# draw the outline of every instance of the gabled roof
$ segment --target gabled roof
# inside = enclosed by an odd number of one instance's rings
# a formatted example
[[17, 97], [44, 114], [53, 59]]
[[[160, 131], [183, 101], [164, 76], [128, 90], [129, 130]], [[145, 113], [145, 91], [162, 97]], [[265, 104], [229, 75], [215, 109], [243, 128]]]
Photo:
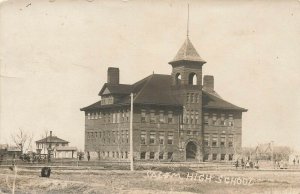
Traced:
[[240, 111], [245, 112], [248, 110], [243, 108], [242, 108], [235, 105], [226, 101], [219, 97], [215, 95], [209, 93], [205, 91], [203, 91], [202, 96], [202, 107], [208, 109], [219, 109], [232, 110], [236, 110]]
[[36, 143], [69, 143], [69, 142], [59, 138], [56, 136], [49, 136], [40, 140], [36, 141]]
[[175, 64], [176, 62], [183, 61], [187, 61], [198, 62], [202, 64], [206, 63], [206, 61], [202, 59], [194, 47], [189, 38], [188, 36], [187, 38], [182, 46], [177, 53], [177, 54], [174, 59], [168, 64]]

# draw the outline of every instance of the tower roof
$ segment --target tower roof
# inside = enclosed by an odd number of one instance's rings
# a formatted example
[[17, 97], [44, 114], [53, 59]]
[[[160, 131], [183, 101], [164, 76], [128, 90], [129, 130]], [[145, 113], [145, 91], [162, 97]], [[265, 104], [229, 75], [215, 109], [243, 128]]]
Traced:
[[177, 62], [184, 61], [188, 61], [197, 62], [202, 64], [206, 63], [206, 61], [202, 59], [194, 47], [189, 38], [188, 36], [187, 38], [182, 46], [177, 53], [177, 54], [174, 59], [168, 64], [176, 64]]

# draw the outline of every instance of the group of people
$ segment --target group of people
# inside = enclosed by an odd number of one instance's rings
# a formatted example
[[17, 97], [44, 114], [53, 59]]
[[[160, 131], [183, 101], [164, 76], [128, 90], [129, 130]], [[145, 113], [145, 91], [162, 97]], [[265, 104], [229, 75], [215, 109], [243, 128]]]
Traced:
[[259, 169], [258, 160], [255, 162], [254, 162], [250, 160], [248, 160], [245, 162], [243, 158], [242, 158], [239, 163], [239, 160], [236, 160], [235, 165], [236, 169], [241, 166], [242, 169], [248, 168], [252, 168]]

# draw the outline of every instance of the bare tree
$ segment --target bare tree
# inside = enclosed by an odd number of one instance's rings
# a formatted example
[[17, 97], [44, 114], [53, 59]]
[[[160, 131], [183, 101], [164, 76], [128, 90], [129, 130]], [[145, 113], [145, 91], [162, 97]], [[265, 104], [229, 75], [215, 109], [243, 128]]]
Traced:
[[28, 132], [25, 132], [23, 129], [19, 128], [19, 129], [15, 134], [11, 134], [11, 139], [14, 143], [16, 147], [18, 147], [21, 151], [22, 154], [28, 151], [28, 150], [31, 146], [33, 137], [33, 134], [28, 134]]

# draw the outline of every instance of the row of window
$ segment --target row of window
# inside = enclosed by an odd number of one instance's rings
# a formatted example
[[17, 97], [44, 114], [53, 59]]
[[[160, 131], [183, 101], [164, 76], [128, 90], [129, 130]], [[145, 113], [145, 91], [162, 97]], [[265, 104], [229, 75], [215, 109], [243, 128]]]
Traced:
[[212, 113], [211, 115], [208, 113], [204, 113], [204, 124], [207, 125], [224, 126], [232, 126], [234, 125], [234, 121], [233, 114], [227, 114], [229, 115], [224, 114], [220, 114]]
[[[211, 155], [211, 160], [216, 160], [220, 159], [219, 160], [223, 161], [225, 160], [232, 161], [233, 159], [233, 154], [227, 154], [229, 155], [224, 154], [220, 154], [220, 155], [220, 158], [218, 158], [218, 156], [219, 154], [215, 153], [214, 153], [212, 154]], [[204, 161], [208, 161], [210, 158], [209, 159], [210, 154], [204, 154]], [[226, 157], [227, 155], [227, 159]]]
[[[150, 131], [149, 134], [149, 141], [148, 143], [147, 135], [146, 131], [141, 131], [140, 136], [141, 143], [142, 145], [153, 144], [157, 144], [157, 139], [156, 137], [157, 133], [154, 131]], [[158, 140], [158, 144], [162, 145], [167, 144], [171, 145], [172, 144], [173, 144], [174, 137], [174, 133], [172, 132], [167, 132], [167, 141], [165, 144], [165, 136], [166, 132], [158, 132]]]
[[95, 112], [87, 113], [87, 119], [90, 120], [98, 120], [98, 119], [105, 123], [114, 123], [127, 122], [129, 121], [129, 117], [130, 113], [129, 111], [123, 111], [118, 113], [104, 112]]
[[208, 146], [217, 147], [233, 147], [233, 143], [234, 139], [233, 140], [233, 135], [227, 135], [229, 136], [224, 135], [221, 135], [219, 139], [217, 134], [215, 134], [211, 136], [211, 139], [209, 135], [204, 135], [204, 146], [210, 147]]
[[149, 152], [149, 154], [147, 158], [146, 155], [147, 157], [147, 152], [141, 152], [140, 155], [140, 159], [152, 159], [150, 160], [159, 159], [159, 160], [168, 159], [172, 159], [173, 157], [173, 152], [168, 152], [167, 151], [166, 156], [164, 152], [160, 152], [156, 154], [158, 154], [158, 156], [156, 159], [155, 154], [155, 152]]
[[110, 97], [102, 97], [101, 100], [101, 105], [109, 104], [113, 104], [114, 100], [112, 96], [108, 96]]
[[187, 103], [199, 103], [200, 99], [201, 96], [197, 93], [187, 93], [186, 100]]
[[[97, 112], [87, 113], [87, 119], [91, 120], [98, 119], [105, 123], [113, 123], [128, 122], [130, 113], [129, 111], [123, 111], [125, 112], [114, 113], [106, 112], [100, 113], [102, 112]], [[141, 122], [146, 123], [144, 122], [157, 123], [167, 123], [171, 124], [174, 123], [173, 115], [173, 111], [168, 111], [166, 115], [164, 111], [159, 111], [159, 114], [156, 114], [154, 110], [151, 110], [149, 114], [146, 113], [146, 110], [142, 110], [141, 113]], [[204, 124], [206, 125], [223, 126], [231, 126], [231, 128], [234, 124], [234, 121], [233, 114], [218, 114], [214, 113], [210, 114], [208, 113], [204, 113]], [[197, 111], [185, 111], [183, 123], [188, 124], [200, 124], [199, 121], [199, 112]]]
[[168, 111], [166, 116], [165, 111], [161, 110], [158, 115], [156, 114], [155, 110], [150, 110], [150, 114], [148, 115], [146, 111], [147, 110], [142, 109], [141, 112], [141, 122], [145, 123], [146, 122], [155, 123], [159, 122], [160, 123], [169, 123], [169, 124], [173, 123], [173, 113], [172, 111]]
[[199, 112], [197, 111], [185, 111], [183, 123], [188, 124], [200, 124], [199, 121]]
[[128, 155], [130, 154], [126, 151], [125, 152], [119, 151], [121, 152], [117, 151], [113, 151], [109, 152], [111, 151], [104, 152], [106, 151], [102, 151], [101, 153], [100, 151], [100, 157], [104, 158], [108, 158], [123, 159], [128, 159]]
[[112, 144], [128, 143], [129, 141], [129, 134], [128, 130], [122, 130], [118, 131], [111, 131], [93, 132], [87, 132], [87, 139], [98, 139], [97, 141], [100, 143], [108, 143], [106, 144], [114, 143]]
[[[38, 149], [49, 148], [50, 143], [45, 143], [47, 142], [43, 143], [38, 143], [36, 144]], [[51, 147], [57, 146], [55, 147], [62, 146], [67, 146], [67, 143], [51, 143]]]

